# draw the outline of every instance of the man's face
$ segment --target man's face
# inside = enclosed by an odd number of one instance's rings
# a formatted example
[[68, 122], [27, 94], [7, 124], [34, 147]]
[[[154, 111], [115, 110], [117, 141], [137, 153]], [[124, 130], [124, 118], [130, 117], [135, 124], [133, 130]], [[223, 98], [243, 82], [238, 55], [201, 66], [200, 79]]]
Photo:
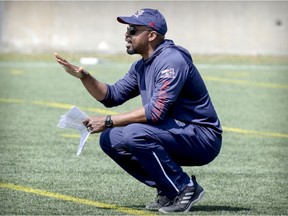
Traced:
[[127, 42], [126, 47], [126, 52], [131, 55], [134, 54], [139, 54], [141, 55], [146, 53], [148, 49], [148, 37], [151, 30], [148, 27], [144, 26], [134, 25], [130, 25], [127, 27], [127, 31], [125, 35], [125, 41]]

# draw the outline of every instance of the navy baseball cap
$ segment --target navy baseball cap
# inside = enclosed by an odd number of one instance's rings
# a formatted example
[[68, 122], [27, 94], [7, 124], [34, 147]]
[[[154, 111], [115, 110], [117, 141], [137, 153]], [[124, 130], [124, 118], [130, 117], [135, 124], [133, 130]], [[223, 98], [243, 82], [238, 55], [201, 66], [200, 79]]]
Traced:
[[121, 16], [117, 17], [117, 20], [121, 23], [125, 24], [140, 25], [146, 26], [151, 28], [164, 36], [165, 35], [167, 31], [167, 27], [165, 18], [164, 17], [159, 11], [155, 9], [145, 8], [146, 9], [141, 9], [136, 12], [131, 16]]

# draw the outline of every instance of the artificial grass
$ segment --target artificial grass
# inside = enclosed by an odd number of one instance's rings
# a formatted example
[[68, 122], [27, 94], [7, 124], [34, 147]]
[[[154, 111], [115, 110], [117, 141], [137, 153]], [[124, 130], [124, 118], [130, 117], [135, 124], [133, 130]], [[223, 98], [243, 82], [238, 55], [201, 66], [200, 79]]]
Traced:
[[[67, 74], [55, 62], [24, 61], [0, 61], [0, 119], [1, 153], [0, 182], [13, 184], [106, 203], [137, 210], [144, 210], [144, 205], [155, 198], [155, 191], [139, 183], [123, 171], [101, 151], [98, 142], [99, 134], [90, 136], [81, 156], [76, 156], [79, 138], [66, 138], [63, 134], [76, 134], [72, 130], [56, 128], [60, 116], [68, 110], [59, 107], [52, 107], [36, 101], [72, 104], [83, 108], [92, 107], [105, 109], [85, 91], [80, 82]], [[224, 66], [218, 63], [199, 65], [199, 69], [204, 78], [223, 126], [264, 132], [262, 135], [249, 135], [224, 131], [222, 149], [218, 158], [210, 164], [202, 167], [183, 167], [190, 174], [195, 174], [199, 182], [206, 191], [205, 199], [197, 204], [187, 215], [287, 215], [287, 151], [287, 137], [265, 136], [265, 132], [271, 132], [287, 134], [287, 77], [288, 67], [284, 65], [245, 65], [238, 68], [239, 63]], [[125, 213], [116, 209], [102, 208], [33, 194], [0, 187], [0, 215], [121, 215]], [[97, 65], [87, 67], [92, 74], [103, 81], [112, 83], [123, 76], [130, 66], [130, 62], [104, 62]], [[111, 109], [116, 112], [123, 112], [140, 106], [140, 99], [135, 99], [122, 106]], [[256, 84], [262, 82], [276, 84], [275, 88]], [[246, 80], [250, 83], [238, 84], [232, 80]], [[102, 115], [86, 109], [88, 115]], [[216, 77], [221, 79], [215, 80], [208, 78]]]

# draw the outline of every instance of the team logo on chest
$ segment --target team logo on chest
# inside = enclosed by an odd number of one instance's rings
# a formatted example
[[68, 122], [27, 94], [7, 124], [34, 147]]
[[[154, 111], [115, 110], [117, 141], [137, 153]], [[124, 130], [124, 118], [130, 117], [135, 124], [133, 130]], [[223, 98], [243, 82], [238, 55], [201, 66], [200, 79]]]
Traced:
[[171, 79], [175, 78], [176, 74], [175, 73], [174, 68], [170, 68], [165, 70], [164, 70], [160, 72], [161, 74], [160, 78], [173, 78]]

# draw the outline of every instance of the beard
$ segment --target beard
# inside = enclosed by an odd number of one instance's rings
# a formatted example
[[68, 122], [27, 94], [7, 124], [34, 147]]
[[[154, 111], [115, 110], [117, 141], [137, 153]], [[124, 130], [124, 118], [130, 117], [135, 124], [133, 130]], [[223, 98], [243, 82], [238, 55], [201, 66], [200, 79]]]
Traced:
[[134, 47], [131, 40], [128, 38], [126, 38], [126, 43], [127, 41], [126, 48], [126, 52], [130, 55], [137, 54], [137, 52]]
[[130, 44], [130, 47], [127, 47], [126, 52], [130, 55], [136, 54], [137, 53], [132, 44]]
[[136, 53], [134, 49], [130, 50], [126, 49], [128, 50], [126, 50], [127, 54], [131, 55], [136, 54]]

